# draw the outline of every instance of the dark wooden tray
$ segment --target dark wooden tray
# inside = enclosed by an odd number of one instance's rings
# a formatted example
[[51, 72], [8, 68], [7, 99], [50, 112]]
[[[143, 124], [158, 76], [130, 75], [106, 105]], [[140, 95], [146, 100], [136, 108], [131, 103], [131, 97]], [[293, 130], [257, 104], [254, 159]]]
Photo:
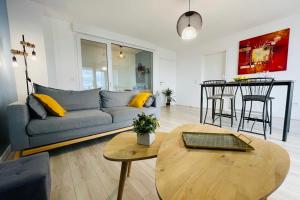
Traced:
[[[251, 151], [255, 149], [249, 144], [253, 141], [247, 137], [246, 136], [241, 134], [237, 136], [233, 134], [212, 133], [198, 132], [184, 132], [183, 131], [182, 136], [184, 143], [187, 148], [211, 149], [220, 150], [224, 150], [245, 151]], [[240, 138], [242, 136], [249, 140], [248, 144]]]

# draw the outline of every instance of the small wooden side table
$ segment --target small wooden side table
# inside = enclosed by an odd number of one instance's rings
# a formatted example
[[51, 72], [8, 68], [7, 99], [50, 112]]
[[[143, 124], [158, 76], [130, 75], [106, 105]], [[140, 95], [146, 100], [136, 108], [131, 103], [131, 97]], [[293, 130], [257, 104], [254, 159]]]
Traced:
[[128, 177], [130, 173], [131, 162], [134, 161], [148, 159], [156, 157], [161, 143], [163, 139], [168, 133], [156, 133], [156, 138], [154, 142], [151, 146], [146, 146], [137, 144], [137, 133], [130, 131], [129, 132], [125, 132], [118, 135], [108, 142], [105, 147], [103, 156], [107, 159], [113, 161], [122, 161], [118, 191], [118, 195], [117, 199], [120, 200], [122, 199], [123, 191], [126, 178], [126, 173]]

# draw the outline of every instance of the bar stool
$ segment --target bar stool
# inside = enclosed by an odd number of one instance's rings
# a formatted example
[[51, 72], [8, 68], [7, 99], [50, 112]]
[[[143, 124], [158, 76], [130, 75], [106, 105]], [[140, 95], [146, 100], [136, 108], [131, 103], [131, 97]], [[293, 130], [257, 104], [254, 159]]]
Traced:
[[[230, 102], [230, 114], [225, 114], [223, 111], [221, 116], [226, 117], [231, 119], [231, 127], [233, 127], [233, 119], [234, 117], [236, 121], [237, 120], [236, 109], [235, 101], [236, 99], [236, 95], [238, 88], [239, 87], [233, 86], [227, 86], [227, 84], [224, 88], [223, 95], [223, 100], [228, 99]], [[216, 115], [219, 115], [219, 113], [216, 113]], [[224, 105], [224, 100], [223, 102]]]
[[[276, 98], [274, 97], [269, 97], [267, 98], [266, 107], [269, 109], [270, 115], [267, 111], [267, 120], [271, 123], [268, 123], [269, 125], [270, 132], [269, 132], [271, 136], [272, 132], [272, 103], [273, 105], [272, 101]], [[248, 118], [247, 122], [249, 122], [249, 118], [251, 118], [252, 108], [252, 100], [250, 103], [250, 108], [248, 116]]]
[[[243, 131], [261, 135], [264, 135], [265, 140], [266, 138], [266, 124], [268, 124], [270, 128], [270, 135], [272, 130], [271, 128], [272, 126], [272, 99], [270, 96], [271, 91], [273, 86], [274, 79], [272, 78], [250, 78], [246, 80], [241, 82], [240, 87], [242, 98], [242, 109], [241, 116], [238, 128], [238, 131]], [[262, 116], [261, 118], [255, 118], [251, 117], [252, 107], [253, 102], [258, 102], [263, 103], [263, 107]], [[253, 132], [253, 129], [255, 122], [262, 122], [263, 124], [263, 134], [255, 132]], [[253, 121], [253, 123], [250, 131], [244, 129], [244, 122], [245, 120], [249, 121]], [[250, 111], [247, 117], [245, 115], [246, 108], [247, 104], [247, 102], [250, 102]], [[251, 85], [248, 83], [252, 83]]]
[[[236, 87], [232, 87], [230, 86], [226, 87], [226, 81], [224, 80], [207, 80], [209, 81], [204, 81], [203, 83], [205, 90], [207, 102], [205, 118], [204, 119], [204, 124], [208, 124], [215, 125], [214, 123], [217, 118], [214, 116], [218, 116], [220, 122], [219, 126], [222, 127], [222, 117], [230, 117], [231, 119], [231, 126], [233, 126], [233, 118], [236, 117], [235, 100], [237, 89]], [[231, 103], [231, 113], [229, 114], [224, 114], [223, 111], [224, 101], [225, 99], [229, 99]], [[212, 123], [206, 123], [206, 121], [208, 110], [209, 100], [213, 101], [212, 102]], [[217, 102], [218, 100], [219, 102], [219, 112], [216, 112]]]

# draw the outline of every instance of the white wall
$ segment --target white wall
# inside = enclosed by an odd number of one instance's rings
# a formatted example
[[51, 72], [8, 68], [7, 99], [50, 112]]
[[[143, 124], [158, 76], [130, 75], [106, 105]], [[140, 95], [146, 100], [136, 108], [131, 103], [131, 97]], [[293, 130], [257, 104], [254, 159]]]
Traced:
[[[155, 44], [135, 38], [117, 33], [112, 32], [88, 25], [69, 21], [55, 16], [51, 16], [49, 9], [38, 3], [28, 0], [9, 0], [8, 5], [9, 21], [11, 29], [11, 39], [12, 47], [19, 48], [19, 42], [21, 38], [21, 34], [24, 33], [28, 41], [34, 42], [37, 46], [36, 51], [38, 55], [38, 61], [29, 63], [29, 73], [33, 81], [41, 84], [63, 89], [80, 89], [80, 77], [78, 53], [78, 39], [80, 35], [96, 38], [100, 40], [107, 40], [133, 47], [142, 49], [152, 51], [154, 60], [153, 67], [153, 86], [154, 92], [159, 90], [159, 67], [160, 59], [166, 59], [171, 60], [176, 64], [176, 52], [161, 48]], [[18, 96], [19, 100], [24, 100], [26, 96], [26, 88], [24, 74], [23, 62], [19, 62], [20, 67], [15, 69], [16, 81]], [[170, 66], [171, 73], [176, 74], [176, 65]], [[111, 56], [109, 52], [108, 56]]]
[[[41, 17], [43, 14], [43, 8], [38, 4], [29, 1], [9, 0], [7, 3], [8, 14], [10, 30], [11, 48], [21, 50], [20, 42], [22, 39], [22, 34], [25, 34], [25, 40], [36, 44], [36, 51], [38, 59], [34, 61], [28, 59], [28, 69], [30, 78], [35, 82], [46, 85], [48, 84], [48, 78], [46, 60], [44, 40], [43, 31], [43, 21]], [[23, 57], [17, 56], [19, 66], [14, 69], [18, 99], [21, 100], [25, 100], [26, 96], [26, 87]]]
[[76, 54], [76, 41], [74, 32], [72, 32], [72, 28], [71, 23], [67, 21], [54, 18], [50, 16], [45, 17], [41, 16], [44, 20], [48, 27], [48, 32], [44, 31], [44, 33], [49, 37], [45, 38], [45, 43], [48, 45], [45, 47], [50, 47], [46, 53], [47, 58], [50, 57], [47, 61], [48, 76], [49, 82], [49, 86], [62, 89], [69, 89], [73, 90], [80, 89], [80, 81], [78, 71], [77, 59]]
[[[289, 45], [288, 66], [287, 71], [269, 73], [269, 76], [275, 77], [278, 80], [294, 80], [295, 82], [292, 117], [300, 120], [300, 116], [295, 113], [299, 110], [300, 96], [300, 91], [299, 87], [300, 77], [300, 59], [299, 55], [300, 49], [300, 15], [294, 15], [289, 17], [266, 24], [255, 27], [232, 35], [185, 49], [177, 52], [177, 101], [178, 104], [190, 106], [199, 107], [200, 103], [200, 88], [198, 84], [205, 80], [202, 73], [205, 66], [203, 60], [203, 55], [217, 52], [226, 51], [226, 58], [225, 79], [230, 80], [237, 75], [238, 53], [238, 47], [239, 41], [245, 39], [283, 29], [287, 28], [291, 28]], [[274, 116], [278, 116], [283, 117], [285, 102], [285, 88], [281, 88], [274, 88], [271, 95], [275, 97], [273, 109], [274, 113]], [[188, 96], [191, 98], [186, 98]]]
[[204, 61], [203, 57], [198, 50], [185, 50], [187, 51], [177, 52], [177, 62], [176, 85], [176, 90], [177, 104], [182, 105], [197, 107], [199, 107], [200, 101], [200, 89], [199, 84], [201, 83], [202, 77], [201, 79], [202, 73], [202, 62]]
[[[161, 93], [161, 91], [162, 91], [168, 88], [172, 89], [174, 93], [174, 99], [177, 99], [176, 91], [177, 77], [177, 71], [178, 70], [173, 70], [174, 68], [176, 69], [177, 63], [177, 56], [173, 51], [169, 51], [165, 49], [158, 49], [159, 53], [160, 52], [158, 56], [159, 68], [154, 71], [154, 75], [156, 78], [156, 87], [162, 96], [162, 98], [160, 98], [162, 106], [165, 101], [165, 99]], [[174, 105], [177, 102], [173, 102]]]

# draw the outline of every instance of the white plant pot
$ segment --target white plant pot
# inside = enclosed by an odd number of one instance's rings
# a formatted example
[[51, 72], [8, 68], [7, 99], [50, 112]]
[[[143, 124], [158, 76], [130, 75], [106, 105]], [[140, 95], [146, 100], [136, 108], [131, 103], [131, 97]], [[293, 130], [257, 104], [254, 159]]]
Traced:
[[144, 135], [137, 134], [137, 142], [138, 144], [150, 146], [154, 141], [155, 139], [155, 135], [154, 133], [150, 133], [148, 134], [142, 134]]

